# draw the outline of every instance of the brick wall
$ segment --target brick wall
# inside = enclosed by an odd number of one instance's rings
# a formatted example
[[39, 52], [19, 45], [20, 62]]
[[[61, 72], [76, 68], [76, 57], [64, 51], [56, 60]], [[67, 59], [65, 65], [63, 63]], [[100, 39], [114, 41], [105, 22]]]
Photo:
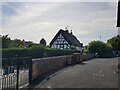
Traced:
[[79, 63], [83, 60], [88, 60], [94, 58], [94, 56], [90, 54], [84, 55], [82, 55], [78, 53], [74, 53], [73, 55], [61, 56], [52, 57], [44, 58], [32, 59], [32, 80], [33, 80], [37, 78], [41, 75], [43, 75], [43, 74], [51, 71], [65, 66], [67, 62], [68, 63], [70, 63], [68, 64], [73, 63]]
[[51, 57], [45, 58], [33, 59], [32, 62], [33, 60], [32, 69], [32, 79], [34, 79], [41, 75], [45, 73], [59, 68], [65, 66], [67, 58], [67, 56], [59, 56], [57, 57]]

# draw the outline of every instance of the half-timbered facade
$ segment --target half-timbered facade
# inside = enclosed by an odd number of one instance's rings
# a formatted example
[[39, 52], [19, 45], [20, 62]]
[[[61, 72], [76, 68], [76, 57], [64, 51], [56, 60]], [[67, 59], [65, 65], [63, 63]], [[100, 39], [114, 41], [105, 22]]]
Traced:
[[81, 51], [82, 49], [82, 43], [80, 43], [76, 37], [71, 33], [73, 32], [69, 33], [68, 30], [65, 30], [65, 31], [61, 29], [59, 31], [55, 36], [50, 43], [51, 48], [62, 49], [70, 49], [70, 47], [71, 45], [76, 46], [77, 50]]
[[61, 33], [53, 43], [51, 46], [52, 48], [65, 49], [69, 48], [70, 46], [71, 45], [67, 42], [69, 41], [66, 41], [66, 40], [62, 35]]

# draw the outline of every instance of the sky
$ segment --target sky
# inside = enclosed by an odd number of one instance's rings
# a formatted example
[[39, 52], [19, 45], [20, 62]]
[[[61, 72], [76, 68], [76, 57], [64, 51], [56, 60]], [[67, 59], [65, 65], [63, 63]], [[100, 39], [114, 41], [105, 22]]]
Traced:
[[106, 40], [118, 34], [118, 29], [116, 28], [117, 14], [117, 2], [3, 2], [1, 3], [0, 4], [0, 8], [2, 8], [2, 19], [0, 19], [2, 21], [0, 24], [0, 29], [3, 31], [0, 34], [4, 35], [9, 34], [9, 38], [15, 39], [15, 38], [28, 41], [32, 41], [36, 43], [39, 43], [40, 39], [43, 38], [47, 41], [47, 44], [51, 43], [50, 42], [56, 34], [60, 29], [65, 29], [66, 26], [68, 26], [68, 29], [73, 31], [73, 33], [78, 39], [81, 42], [85, 45], [94, 40], [100, 40], [100, 36], [102, 41], [106, 42]]

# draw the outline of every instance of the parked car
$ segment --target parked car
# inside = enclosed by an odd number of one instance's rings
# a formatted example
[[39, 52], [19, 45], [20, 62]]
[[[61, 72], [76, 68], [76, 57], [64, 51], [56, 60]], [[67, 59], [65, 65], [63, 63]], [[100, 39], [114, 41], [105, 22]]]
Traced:
[[113, 51], [113, 55], [116, 57], [119, 57], [120, 55], [120, 51]]

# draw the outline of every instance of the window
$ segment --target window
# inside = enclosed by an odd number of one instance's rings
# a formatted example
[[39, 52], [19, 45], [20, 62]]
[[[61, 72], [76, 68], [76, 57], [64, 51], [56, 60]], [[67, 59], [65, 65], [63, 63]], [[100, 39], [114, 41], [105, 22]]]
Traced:
[[67, 45], [64, 45], [65, 50], [67, 47]]
[[58, 50], [60, 47], [60, 45], [57, 45]]
[[56, 41], [53, 43], [56, 44], [58, 42]]
[[54, 45], [52, 45], [52, 48], [54, 48]]
[[56, 45], [54, 45], [54, 48], [56, 48]]

